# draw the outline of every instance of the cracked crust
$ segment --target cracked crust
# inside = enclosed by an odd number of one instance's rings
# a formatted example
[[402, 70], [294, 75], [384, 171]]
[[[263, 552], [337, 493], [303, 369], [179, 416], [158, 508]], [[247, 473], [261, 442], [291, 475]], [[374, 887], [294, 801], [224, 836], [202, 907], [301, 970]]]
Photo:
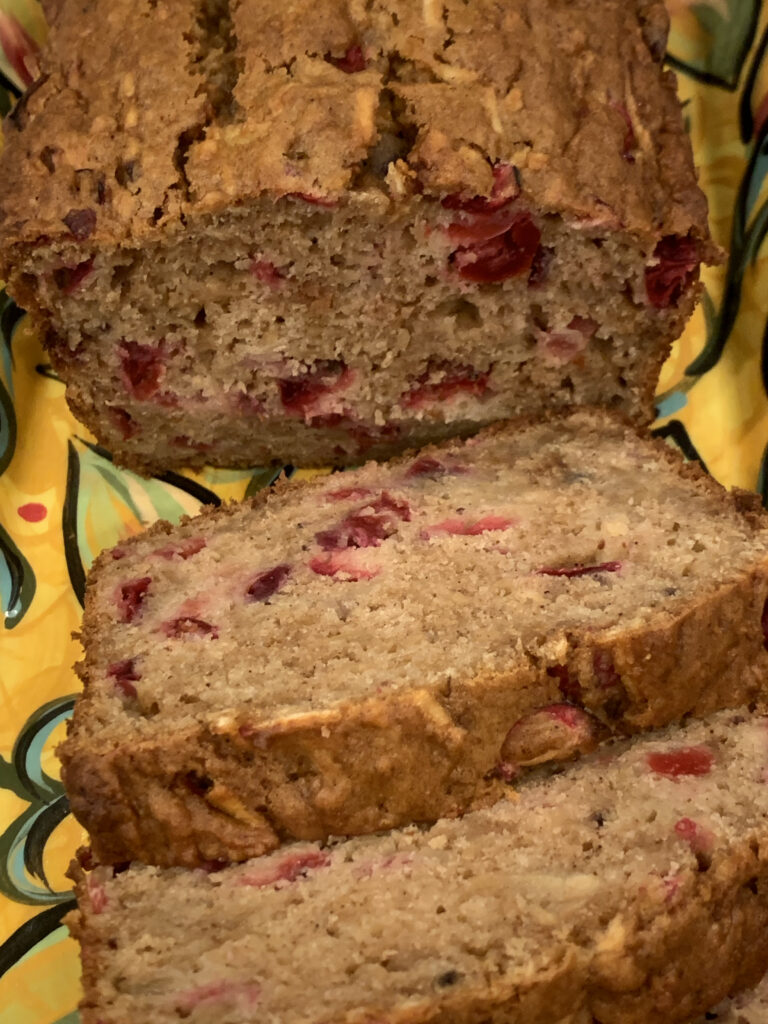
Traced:
[[[43, 73], [10, 116], [2, 158], [4, 184], [0, 196], [0, 233], [7, 260], [10, 246], [59, 240], [108, 246], [121, 241], [138, 240], [162, 224], [163, 229], [179, 221], [181, 204], [176, 150], [184, 133], [203, 121], [208, 102], [202, 88], [205, 80], [194, 64], [192, 39], [197, 29], [194, 6], [184, 0], [111, 4], [106, 8], [92, 0], [84, 3], [60, 2], [42, 61]], [[86, 233], [71, 227], [71, 214], [86, 211], [94, 218]]]
[[[109, 618], [94, 595], [101, 575], [111, 564], [107, 551], [98, 557], [90, 577], [82, 635], [86, 658], [80, 668], [86, 691], [76, 708], [69, 738], [60, 750], [64, 778], [75, 815], [88, 828], [99, 860], [114, 863], [134, 858], [153, 863], [195, 865], [208, 861], [241, 859], [270, 850], [289, 838], [322, 839], [334, 834], [360, 833], [456, 814], [499, 797], [509, 787], [495, 771], [508, 728], [528, 713], [563, 700], [558, 678], [538, 659], [511, 654], [507, 670], [454, 678], [450, 686], [425, 686], [340, 702], [332, 708], [276, 718], [235, 707], [231, 713], [165, 735], [105, 744], [93, 727], [95, 714], [89, 668]], [[761, 622], [768, 593], [768, 557], [761, 557], [734, 582], [708, 590], [673, 613], [661, 608], [645, 628], [614, 627], [605, 632], [575, 631], [568, 634], [558, 659], [582, 686], [580, 702], [600, 723], [604, 733], [636, 732], [726, 707], [765, 699], [768, 662]], [[653, 450], [685, 477], [716, 494], [718, 502], [741, 518], [757, 536], [766, 529], [766, 519], [755, 495], [725, 493], [694, 464], [684, 464], [659, 440]], [[253, 514], [279, 507], [283, 494], [323, 490], [327, 479], [294, 484], [281, 480], [273, 493], [261, 492], [250, 503]], [[126, 553], [174, 530], [165, 522], [121, 545]], [[238, 513], [236, 505], [202, 513], [207, 529]], [[621, 685], [605, 688], [595, 666], [610, 665]], [[617, 429], [615, 420], [604, 417], [604, 429]], [[451, 446], [420, 453], [446, 455]], [[487, 434], [511, 430], [503, 424]]]
[[[89, 209], [96, 217], [86, 241], [97, 248], [180, 230], [190, 217], [217, 213], [264, 193], [375, 197], [383, 188], [365, 172], [385, 121], [398, 132], [405, 147], [391, 170], [382, 192], [395, 202], [417, 185], [428, 194], [490, 194], [492, 162], [517, 165], [526, 197], [543, 211], [578, 220], [613, 220], [617, 227], [648, 241], [671, 233], [708, 239], [705, 199], [697, 187], [671, 75], [658, 67], [667, 26], [662, 3], [602, 0], [598, 11], [588, 0], [565, 4], [560, 0], [477, 0], [470, 9], [458, 0], [419, 5], [389, 0], [363, 5], [354, 0], [299, 0], [268, 11], [250, 0], [231, 5], [219, 0], [124, 0], [97, 11], [96, 0], [59, 3], [40, 78], [12, 117], [2, 158], [4, 184], [0, 196], [0, 235], [7, 269], [15, 262], [14, 249], [53, 239], [84, 241], [64, 223], [71, 210]], [[354, 46], [364, 55], [365, 68], [348, 74], [337, 65]], [[630, 162], [622, 156], [628, 117], [633, 121], [637, 154]]]
[[660, 2], [564, 0], [371, 0], [294, 0], [281, 6], [246, 0], [120, 0], [103, 17], [94, 1], [62, 0], [41, 76], [10, 117], [0, 180], [0, 271], [13, 295], [45, 331], [71, 407], [119, 462], [152, 471], [203, 464], [353, 465], [544, 408], [603, 404], [648, 422], [658, 370], [696, 303], [701, 262], [717, 261], [671, 75], [660, 66], [667, 20]]

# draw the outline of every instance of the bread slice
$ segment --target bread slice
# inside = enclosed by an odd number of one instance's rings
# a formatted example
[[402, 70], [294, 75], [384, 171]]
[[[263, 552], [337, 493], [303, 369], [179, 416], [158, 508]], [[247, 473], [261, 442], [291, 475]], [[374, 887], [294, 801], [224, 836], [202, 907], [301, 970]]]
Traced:
[[661, 0], [371, 0], [111, 0], [108, 18], [98, 0], [61, 0], [42, 62], [44, 71], [8, 122], [0, 165], [0, 273], [14, 296], [46, 328], [52, 361], [66, 382], [71, 406], [119, 460], [147, 470], [186, 464], [356, 464], [508, 417], [576, 403], [615, 405], [648, 422], [659, 368], [696, 302], [700, 263], [717, 259], [671, 73], [662, 68], [668, 19]]
[[68, 922], [82, 945], [84, 974], [83, 1024], [128, 1024], [145, 1020], [160, 1024], [186, 1017], [198, 1024], [279, 1021], [283, 1024], [454, 1024], [487, 1021], [509, 1024], [671, 1024], [689, 1020], [732, 991], [754, 983], [768, 965], [768, 718], [723, 711], [709, 720], [603, 749], [562, 775], [530, 781], [513, 798], [454, 821], [321, 847], [303, 844], [214, 873], [135, 866], [119, 873], [103, 866], [78, 879], [79, 910]]
[[608, 414], [584, 412], [534, 424], [515, 423], [397, 461], [288, 486], [172, 526], [162, 523], [100, 556], [89, 579], [83, 628], [85, 690], [60, 757], [73, 812], [89, 831], [99, 860], [192, 865], [261, 854], [285, 839], [359, 833], [459, 813], [478, 800], [491, 800], [529, 766], [572, 758], [611, 731], [634, 731], [752, 699], [765, 692], [768, 664], [765, 633], [768, 562], [766, 521], [755, 496], [731, 495], [660, 442], [641, 439]]

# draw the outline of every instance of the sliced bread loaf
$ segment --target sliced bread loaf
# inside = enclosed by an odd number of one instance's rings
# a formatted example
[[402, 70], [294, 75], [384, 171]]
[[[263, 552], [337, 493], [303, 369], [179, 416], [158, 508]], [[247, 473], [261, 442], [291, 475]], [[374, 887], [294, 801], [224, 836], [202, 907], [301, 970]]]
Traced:
[[445, 1024], [672, 1024], [689, 1020], [732, 991], [754, 983], [768, 964], [768, 719], [723, 711], [707, 721], [603, 748], [565, 774], [529, 781], [514, 798], [454, 821], [321, 847], [302, 843], [255, 861], [213, 872], [133, 866], [120, 873], [102, 866], [85, 875], [77, 868], [79, 909], [68, 922], [82, 944], [85, 993], [82, 1024], [164, 1024], [184, 1018], [196, 1024], [243, 1024], [256, 1021], [289, 1024]]
[[89, 831], [99, 860], [195, 865], [214, 860], [241, 860], [272, 848], [285, 838], [321, 839], [461, 813], [478, 800], [492, 800], [527, 766], [567, 759], [593, 747], [604, 733], [647, 728], [753, 699], [765, 690], [768, 666], [764, 628], [768, 575], [766, 518], [745, 497], [732, 496], [661, 444], [642, 440], [607, 415], [579, 412], [561, 420], [508, 426], [383, 466], [373, 464], [191, 519], [175, 529], [162, 523], [99, 558], [89, 582], [83, 630], [85, 691], [60, 756], [73, 811]]

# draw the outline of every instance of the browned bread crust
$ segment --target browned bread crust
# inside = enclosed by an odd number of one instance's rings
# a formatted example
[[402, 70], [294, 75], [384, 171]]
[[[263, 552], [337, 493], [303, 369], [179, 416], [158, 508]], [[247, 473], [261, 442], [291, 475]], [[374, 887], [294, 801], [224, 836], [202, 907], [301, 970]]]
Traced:
[[[659, 74], [668, 20], [661, 0], [565, 3], [561, 0], [476, 0], [469, 8], [458, 0], [424, 5], [379, 0], [366, 9], [340, 0], [297, 0], [268, 9], [250, 1], [219, 9], [213, 0], [115, 0], [105, 18], [96, 0], [59, 0], [43, 64], [43, 75], [11, 120], [0, 191], [0, 234], [6, 275], [17, 263], [13, 248], [55, 239], [87, 241], [97, 247], [165, 235], [202, 212], [215, 213], [262, 193], [339, 195], [360, 187], [355, 174], [376, 140], [374, 114], [379, 97], [387, 90], [403, 104], [402, 117], [415, 142], [399, 159], [405, 180], [413, 170], [427, 193], [491, 194], [493, 162], [514, 162], [543, 210], [582, 219], [612, 215], [621, 229], [651, 239], [690, 232], [707, 242], [706, 202], [696, 185], [671, 73]], [[353, 42], [369, 54], [366, 71], [342, 74], [325, 57], [342, 57]], [[635, 113], [643, 127], [635, 143], [645, 159], [621, 159], [628, 117]], [[305, 134], [313, 142], [310, 158], [285, 165], [290, 143]], [[231, 19], [232, 40], [219, 40], [215, 15]], [[87, 229], [66, 223], [81, 208], [94, 216]], [[125, 168], [131, 160], [142, 162], [138, 188]], [[237, 65], [233, 94], [220, 98], [223, 90]], [[233, 128], [229, 103], [245, 113]], [[628, 97], [638, 111], [616, 112]]]
[[42, 74], [11, 116], [0, 164], [0, 267], [11, 293], [43, 326], [72, 408], [119, 461], [151, 472], [182, 465], [323, 464], [350, 465], [546, 408], [596, 404], [621, 408], [638, 422], [649, 421], [657, 372], [697, 301], [700, 263], [717, 260], [671, 74], [660, 67], [667, 22], [661, 0], [431, 0], [417, 5], [408, 0], [295, 0], [275, 6], [252, 0], [118, 0], [103, 17], [93, 1], [63, 0], [53, 25]]
[[[764, 811], [765, 723], [742, 714], [721, 714], [702, 724], [636, 740], [624, 755], [603, 751], [559, 778], [534, 780], [522, 789], [518, 804], [502, 804], [454, 823], [316, 848], [290, 847], [271, 857], [207, 875], [134, 866], [122, 874], [100, 866], [87, 873], [74, 865], [79, 909], [66, 920], [82, 948], [85, 996], [81, 1008], [84, 1024], [127, 1024], [150, 1009], [157, 1024], [173, 1019], [174, 1007], [195, 1008], [200, 1020], [255, 1021], [276, 1010], [284, 1024], [376, 1021], [397, 1024], [684, 1024], [723, 998], [757, 982], [768, 961], [768, 865]], [[692, 772], [661, 781], [648, 778], [654, 752], [665, 750], [674, 758], [713, 752], [712, 783]], [[508, 839], [523, 821], [532, 829], [520, 851]], [[268, 922], [269, 944], [262, 940], [263, 921]], [[284, 984], [293, 969], [299, 984]]]
[[[287, 838], [321, 839], [331, 834], [359, 833], [457, 813], [498, 796], [508, 785], [499, 764], [509, 755], [503, 743], [512, 724], [567, 698], [588, 709], [606, 733], [643, 730], [720, 708], [765, 698], [768, 661], [762, 624], [768, 589], [768, 564], [764, 541], [767, 518], [752, 497], [728, 493], [661, 443], [641, 442], [609, 417], [582, 413], [573, 418], [600, 452], [601, 436], [610, 436], [647, 459], [672, 468], [669, 479], [712, 502], [711, 513], [744, 531], [756, 553], [752, 559], [733, 551], [741, 567], [726, 583], [703, 579], [691, 599], [661, 607], [640, 626], [624, 624], [619, 616], [610, 629], [572, 628], [551, 633], [558, 653], [546, 646], [546, 625], [540, 653], [521, 657], [513, 643], [503, 668], [454, 674], [449, 683], [418, 685], [335, 700], [332, 705], [283, 715], [247, 707], [234, 694], [220, 713], [189, 717], [172, 729], [120, 736], [112, 727], [108, 740], [96, 724], [105, 714], [105, 663], [116, 658], [103, 643], [112, 628], [111, 590], [134, 554], [152, 550], [166, 533], [176, 542], [200, 531], [210, 539], [234, 517], [243, 523], [277, 515], [292, 501], [322, 508], [323, 496], [339, 477], [277, 488], [276, 494], [261, 493], [244, 508], [229, 505], [174, 529], [162, 522], [122, 545], [119, 563], [107, 551], [96, 561], [89, 582], [82, 636], [87, 658], [79, 667], [86, 689], [61, 752], [64, 778], [75, 815], [88, 827], [98, 859], [113, 863], [134, 859], [165, 864], [241, 859], [271, 849]], [[575, 752], [561, 736], [554, 739], [527, 764], [567, 757]], [[489, 431], [484, 437], [524, 437], [531, 428], [516, 424]], [[422, 457], [463, 457], [461, 444], [426, 450]], [[397, 481], [403, 461], [391, 464], [382, 480]], [[143, 714], [153, 716], [151, 690]], [[579, 680], [575, 698], [566, 680]], [[182, 582], [178, 600], [187, 595]]]
[[[728, 992], [739, 992], [756, 984], [766, 966], [765, 935], [768, 928], [768, 870], [762, 851], [747, 851], [719, 865], [716, 871], [703, 876], [687, 907], [680, 910], [672, 922], [656, 907], [645, 908], [643, 931], [606, 958], [604, 966], [589, 977], [572, 960], [527, 986], [507, 991], [498, 990], [482, 999], [474, 995], [444, 999], [439, 1007], [405, 1010], [375, 1018], [385, 1024], [643, 1024], [688, 1024], [693, 1013], [701, 1013]], [[74, 939], [80, 942], [84, 996], [79, 1006], [83, 1024], [135, 1024], [129, 1015], [103, 1016], [98, 983], [110, 965], [109, 955], [93, 931], [93, 909], [87, 886], [87, 877], [77, 866], [72, 868], [79, 908], [63, 919]], [[716, 1019], [728, 1024], [765, 1024], [760, 1003], [754, 1018], [726, 1008]]]
[[738, 994], [733, 998], [723, 1001], [707, 1013], [705, 1017], [697, 1020], [695, 1024], [710, 1024], [715, 1021], [719, 1024], [764, 1024], [768, 1018], [768, 975], [755, 988]]

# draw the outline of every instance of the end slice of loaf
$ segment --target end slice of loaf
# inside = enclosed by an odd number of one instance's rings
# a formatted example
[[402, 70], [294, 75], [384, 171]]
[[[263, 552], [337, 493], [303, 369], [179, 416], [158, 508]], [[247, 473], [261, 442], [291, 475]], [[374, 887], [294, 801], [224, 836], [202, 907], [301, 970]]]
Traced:
[[60, 757], [73, 811], [91, 834], [98, 858], [113, 863], [134, 859], [164, 864], [246, 859], [290, 837], [309, 839], [370, 831], [462, 812], [477, 801], [491, 799], [529, 767], [576, 757], [611, 731], [636, 731], [753, 699], [765, 692], [768, 664], [764, 627], [768, 571], [766, 519], [749, 501], [729, 494], [662, 444], [643, 440], [608, 415], [582, 412], [536, 425], [517, 423], [394, 462], [323, 478], [188, 520], [176, 529], [163, 523], [100, 557], [89, 580], [83, 629], [85, 690]]
[[754, 983], [768, 964], [768, 719], [723, 711], [680, 730], [610, 745], [562, 775], [530, 781], [515, 798], [457, 820], [322, 847], [303, 844], [215, 873], [133, 866], [119, 874], [103, 866], [78, 879], [79, 910], [68, 922], [83, 946], [84, 982], [83, 1024], [132, 1024], [145, 1019], [160, 1024], [182, 1018], [201, 1024], [279, 1021], [283, 1024], [453, 1024], [488, 1021], [510, 1024], [673, 1024], [689, 1020], [729, 992]]
[[441, 0], [437, 2], [322, 0], [112, 0], [107, 19], [98, 0], [61, 0], [41, 63], [44, 71], [8, 120], [0, 166], [0, 273], [16, 299], [47, 329], [51, 359], [65, 381], [71, 408], [120, 459], [145, 470], [192, 464], [357, 464], [506, 418], [574, 404], [617, 406], [646, 423], [659, 369], [696, 303], [700, 263], [717, 261], [672, 75], [662, 66], [668, 20], [661, 0]]

